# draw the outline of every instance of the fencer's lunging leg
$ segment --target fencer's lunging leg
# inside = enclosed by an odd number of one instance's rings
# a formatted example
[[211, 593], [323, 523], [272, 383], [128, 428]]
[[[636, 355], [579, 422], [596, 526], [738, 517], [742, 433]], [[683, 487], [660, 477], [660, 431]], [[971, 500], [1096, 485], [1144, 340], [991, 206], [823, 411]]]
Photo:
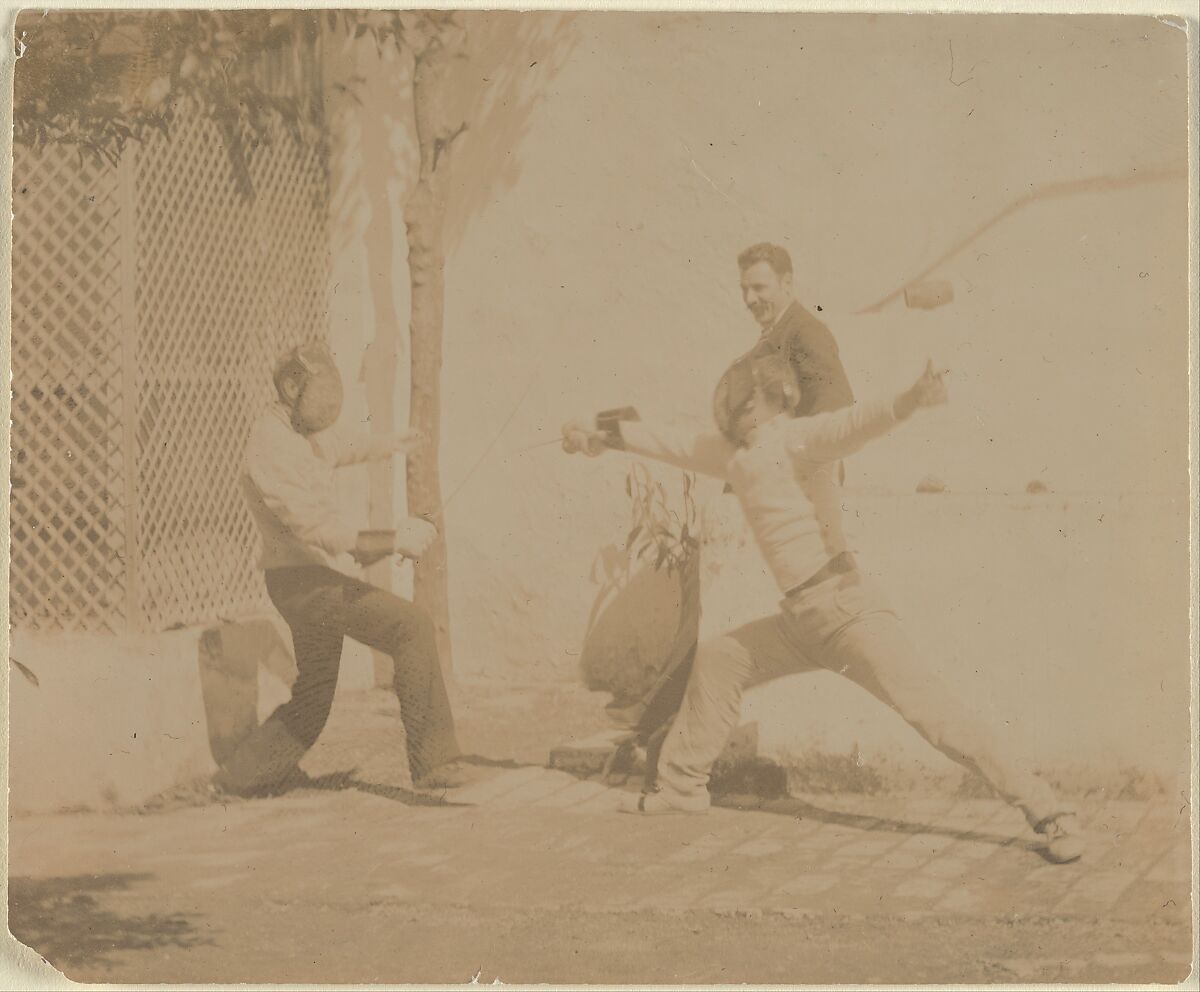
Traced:
[[666, 801], [683, 808], [704, 809], [710, 804], [707, 786], [712, 768], [739, 721], [743, 690], [775, 677], [814, 668], [789, 632], [783, 617], [773, 614], [699, 645], [683, 704], [666, 737], [659, 760], [659, 785]]

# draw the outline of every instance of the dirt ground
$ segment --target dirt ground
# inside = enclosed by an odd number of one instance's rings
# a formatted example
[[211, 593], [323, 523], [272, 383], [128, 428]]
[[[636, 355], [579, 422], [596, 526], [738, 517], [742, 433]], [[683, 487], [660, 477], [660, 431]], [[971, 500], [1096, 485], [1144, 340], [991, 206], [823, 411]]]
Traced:
[[576, 691], [495, 685], [461, 709], [464, 744], [502, 758], [484, 783], [456, 795], [430, 799], [409, 792], [394, 700], [381, 693], [347, 695], [305, 766], [315, 785], [272, 799], [213, 804], [183, 790], [139, 811], [76, 812], [11, 819], [10, 928], [72, 980], [124, 984], [148, 982], [443, 983], [502, 980], [507, 983], [749, 983], [1181, 982], [1191, 970], [1189, 821], [1187, 808], [1165, 797], [1082, 797], [1079, 805], [1092, 842], [1085, 862], [1058, 867], [1043, 860], [1021, 815], [994, 798], [889, 793], [804, 795], [773, 799], [727, 796], [707, 816], [637, 819], [614, 812], [626, 790], [546, 768], [546, 740], [605, 726], [596, 700]]
[[[271, 906], [271, 913], [226, 904], [220, 923], [190, 934], [176, 917], [117, 918], [100, 910], [100, 903], [87, 895], [63, 907], [47, 895], [17, 887], [15, 899], [34, 899], [41, 916], [26, 918], [18, 930], [78, 982], [315, 983], [493, 983], [731, 983], [816, 984], [847, 983], [1179, 982], [1186, 974], [1186, 944], [1169, 925], [1148, 921], [1134, 924], [1048, 917], [1029, 920], [835, 916], [828, 918], [781, 914], [635, 911], [631, 912], [371, 904], [354, 913], [332, 906]], [[1166, 944], [1178, 948], [1174, 961], [1149, 966], [1143, 949]], [[1091, 962], [1099, 947], [1103, 949], [1101, 971]]]

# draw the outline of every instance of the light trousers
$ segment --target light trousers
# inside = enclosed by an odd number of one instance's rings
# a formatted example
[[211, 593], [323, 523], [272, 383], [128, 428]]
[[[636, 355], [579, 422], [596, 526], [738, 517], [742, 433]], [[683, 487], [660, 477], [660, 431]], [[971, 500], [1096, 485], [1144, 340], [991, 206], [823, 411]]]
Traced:
[[941, 753], [985, 779], [1000, 795], [1023, 811], [1031, 826], [1071, 811], [1057, 800], [1050, 786], [1013, 756], [1004, 729], [992, 726], [975, 707], [948, 688], [929, 659], [914, 649], [898, 617], [866, 577], [856, 570], [828, 578], [783, 600], [780, 613], [750, 623], [699, 646], [683, 705], [666, 737], [659, 762], [659, 787], [691, 809], [707, 804], [709, 772], [739, 720], [743, 690], [787, 674], [826, 670], [846, 676], [893, 709]]

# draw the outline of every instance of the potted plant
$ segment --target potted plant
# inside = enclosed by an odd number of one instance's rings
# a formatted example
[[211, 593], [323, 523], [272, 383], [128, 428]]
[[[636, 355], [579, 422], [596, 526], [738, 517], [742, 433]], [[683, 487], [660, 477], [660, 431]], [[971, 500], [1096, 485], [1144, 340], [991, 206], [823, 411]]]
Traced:
[[631, 762], [637, 747], [646, 751], [647, 786], [653, 786], [658, 748], [683, 696], [699, 633], [700, 609], [700, 552], [702, 544], [694, 495], [695, 476], [683, 474], [681, 500], [673, 505], [664, 483], [656, 481], [644, 465], [635, 464], [626, 477], [626, 492], [631, 504], [631, 528], [622, 547], [612, 546], [601, 553], [593, 578], [602, 583], [589, 620], [580, 662], [584, 682], [591, 690], [609, 692], [613, 698], [605, 709], [617, 727], [627, 732], [605, 766], [606, 773], [623, 761]]

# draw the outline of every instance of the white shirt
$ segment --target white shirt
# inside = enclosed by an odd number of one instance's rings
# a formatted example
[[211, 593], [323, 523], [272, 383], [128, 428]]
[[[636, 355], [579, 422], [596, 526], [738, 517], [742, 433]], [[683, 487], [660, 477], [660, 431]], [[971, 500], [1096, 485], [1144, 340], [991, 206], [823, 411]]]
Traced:
[[752, 445], [739, 449], [719, 433], [705, 433], [693, 436], [640, 422], [621, 422], [620, 429], [627, 451], [730, 481], [758, 544], [783, 593], [813, 577], [833, 556], [847, 550], [841, 505], [842, 498], [835, 476], [836, 462], [860, 449], [867, 441], [885, 434], [896, 422], [891, 402], [857, 404], [827, 413], [798, 418], [779, 416], [757, 428]]
[[334, 429], [307, 438], [291, 426], [289, 410], [277, 402], [254, 423], [246, 446], [240, 482], [245, 499], [259, 529], [263, 545], [260, 566], [265, 569], [294, 566], [319, 565], [337, 568], [337, 558], [355, 546], [359, 529], [343, 516], [338, 501], [335, 470], [342, 466], [390, 457], [396, 449], [395, 435], [345, 434]]

